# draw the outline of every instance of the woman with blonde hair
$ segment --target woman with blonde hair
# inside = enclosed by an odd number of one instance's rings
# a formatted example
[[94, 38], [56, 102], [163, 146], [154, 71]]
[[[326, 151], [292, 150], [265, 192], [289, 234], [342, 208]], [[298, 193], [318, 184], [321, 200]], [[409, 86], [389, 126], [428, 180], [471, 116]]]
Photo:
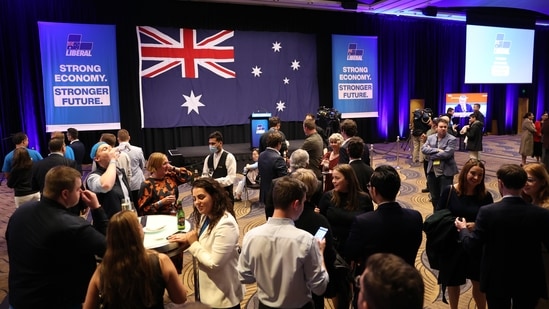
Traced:
[[154, 152], [148, 157], [146, 169], [151, 174], [141, 185], [139, 192], [138, 208], [137, 208], [139, 215], [170, 214], [176, 215], [174, 205], [178, 198], [179, 192], [178, 186], [189, 181], [192, 173], [184, 168], [172, 166], [164, 153]]
[[[538, 206], [545, 208], [549, 208], [549, 174], [543, 164], [537, 163], [530, 163], [523, 166], [523, 168], [527, 174], [527, 180], [522, 192], [522, 196], [526, 201]], [[542, 256], [545, 270], [546, 286], [548, 290], [548, 296], [549, 294], [549, 252], [542, 244]], [[549, 308], [549, 300], [540, 298], [536, 308], [537, 309]]]
[[124, 309], [147, 308], [164, 308], [163, 296], [166, 289], [172, 302], [182, 305], [187, 299], [187, 292], [181, 281], [175, 268], [167, 255], [146, 249], [143, 244], [144, 233], [134, 211], [124, 210], [113, 215], [108, 224], [106, 237], [107, 245], [106, 251], [101, 262], [97, 267], [90, 281], [83, 309], [110, 308]]
[[329, 142], [331, 149], [331, 151], [326, 152], [322, 158], [321, 164], [321, 168], [323, 172], [324, 176], [324, 192], [328, 191], [333, 189], [332, 178], [331, 172], [335, 166], [339, 163], [339, 154], [341, 145], [344, 140], [343, 136], [339, 133], [332, 133], [329, 138]]
[[523, 166], [523, 168], [527, 174], [527, 180], [526, 184], [523, 189], [522, 194], [523, 197], [526, 201], [538, 206], [549, 208], [549, 174], [546, 169], [542, 164], [538, 163], [530, 163]]

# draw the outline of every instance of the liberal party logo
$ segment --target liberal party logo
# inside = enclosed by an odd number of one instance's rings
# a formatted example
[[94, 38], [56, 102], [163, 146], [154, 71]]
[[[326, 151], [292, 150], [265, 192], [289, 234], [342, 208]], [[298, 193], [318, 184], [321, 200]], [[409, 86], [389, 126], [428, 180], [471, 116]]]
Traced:
[[358, 49], [357, 46], [359, 44], [355, 43], [349, 43], [348, 49], [347, 52], [347, 60], [356, 61], [362, 61], [363, 57], [364, 51], [363, 49]]
[[82, 42], [82, 34], [69, 34], [67, 39], [66, 56], [84, 56], [91, 57], [92, 55], [91, 53], [93, 45], [93, 42]]

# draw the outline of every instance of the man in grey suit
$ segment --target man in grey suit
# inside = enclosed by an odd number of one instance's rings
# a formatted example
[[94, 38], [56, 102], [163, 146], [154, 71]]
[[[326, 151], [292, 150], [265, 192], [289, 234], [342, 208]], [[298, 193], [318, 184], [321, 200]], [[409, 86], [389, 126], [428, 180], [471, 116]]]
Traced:
[[[260, 179], [260, 194], [259, 201], [264, 205], [266, 205], [267, 197], [271, 188], [271, 182], [277, 178], [288, 174], [288, 170], [284, 158], [280, 155], [280, 151], [282, 142], [282, 135], [277, 131], [269, 131], [267, 138], [267, 147], [264, 151], [260, 153], [258, 161], [258, 167]], [[265, 210], [267, 218], [273, 215], [274, 208], [270, 209], [266, 207]]]
[[498, 189], [503, 199], [499, 202], [481, 207], [478, 214], [472, 230], [467, 227], [467, 222], [456, 217], [455, 224], [459, 232], [459, 237], [466, 250], [475, 250], [482, 249], [480, 284], [481, 291], [485, 292], [489, 309], [514, 308], [526, 309], [535, 308], [540, 297], [547, 298], [547, 292], [541, 251], [543, 243], [549, 249], [549, 210], [526, 202], [521, 197], [521, 192], [527, 181], [527, 174], [521, 167], [515, 164], [505, 164], [500, 167], [496, 173], [498, 180]]
[[431, 200], [433, 207], [433, 211], [436, 209], [442, 190], [453, 183], [453, 178], [458, 172], [457, 166], [454, 157], [454, 153], [458, 146], [457, 138], [447, 133], [448, 129], [448, 121], [439, 117], [436, 130], [436, 134], [428, 135], [426, 142], [422, 145], [421, 150], [428, 163], [426, 171], [428, 188], [431, 196]]

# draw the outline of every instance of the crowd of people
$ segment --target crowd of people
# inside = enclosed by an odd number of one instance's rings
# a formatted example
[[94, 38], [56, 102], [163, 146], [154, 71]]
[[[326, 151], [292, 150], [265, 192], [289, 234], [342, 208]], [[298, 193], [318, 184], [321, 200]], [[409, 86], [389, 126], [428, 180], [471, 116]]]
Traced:
[[[424, 283], [415, 263], [425, 230], [429, 262], [438, 270], [437, 279], [448, 297], [450, 308], [458, 308], [462, 284], [471, 279], [473, 300], [478, 308], [548, 308], [549, 285], [549, 174], [544, 164], [544, 129], [549, 130], [546, 112], [535, 125], [531, 113], [525, 114], [520, 148], [521, 164], [503, 164], [497, 171], [498, 189], [503, 199], [497, 203], [485, 185], [486, 166], [480, 157], [485, 116], [474, 110], [469, 116], [469, 124], [459, 128], [452, 122], [452, 111], [428, 122], [429, 127], [413, 133], [419, 144], [412, 161], [422, 160], [434, 218], [445, 212], [446, 222], [430, 220], [428, 228], [419, 211], [404, 207], [396, 200], [402, 184], [400, 173], [390, 165], [371, 166], [370, 154], [354, 120], [346, 119], [340, 123], [340, 132], [324, 137], [309, 114], [303, 121], [304, 143], [291, 153], [277, 116], [269, 120], [270, 128], [262, 137], [262, 149], [252, 149], [252, 161], [243, 168], [244, 177], [239, 183], [235, 156], [223, 148], [224, 138], [220, 130], [210, 133], [201, 177], [183, 167], [173, 166], [165, 153], [153, 152], [145, 161], [143, 149], [131, 144], [128, 130], [120, 129], [117, 135], [106, 133], [90, 149], [89, 155], [94, 165], [89, 175], [82, 176], [82, 159], [86, 151], [74, 127], [67, 130], [69, 146], [62, 131], [52, 133], [47, 158], [28, 148], [28, 137], [23, 133], [14, 134], [15, 150], [5, 157], [3, 169], [14, 192], [16, 209], [8, 223], [6, 234], [10, 262], [9, 289], [10, 308], [35, 308], [45, 305], [60, 308], [164, 308], [165, 297], [178, 304], [187, 302], [187, 290], [180, 277], [183, 266], [183, 252], [170, 256], [145, 247], [140, 216], [176, 215], [180, 185], [190, 184], [193, 211], [189, 217], [193, 227], [187, 233], [177, 233], [166, 238], [190, 254], [196, 266], [195, 300], [208, 308], [240, 308], [244, 295], [244, 284], [256, 284], [258, 308], [323, 308], [326, 299], [331, 299], [335, 308], [423, 308]], [[243, 185], [259, 182], [259, 202], [264, 205], [266, 223], [248, 230], [242, 236], [235, 212], [235, 202], [241, 201]], [[469, 156], [467, 162], [457, 162], [454, 155], [459, 146], [460, 136], [464, 137]], [[429, 231], [433, 223], [446, 230], [436, 241], [444, 246], [434, 246]], [[541, 146], [533, 147], [535, 133], [540, 135]], [[525, 156], [533, 156], [539, 162], [526, 164]], [[317, 230], [326, 230], [324, 235], [316, 238]]]

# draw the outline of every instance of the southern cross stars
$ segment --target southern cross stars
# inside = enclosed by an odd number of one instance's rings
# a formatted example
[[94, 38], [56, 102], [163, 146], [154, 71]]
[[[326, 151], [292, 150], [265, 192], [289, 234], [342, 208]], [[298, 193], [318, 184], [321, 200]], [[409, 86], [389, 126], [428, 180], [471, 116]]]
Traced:
[[261, 68], [256, 65], [256, 66], [252, 68], [252, 72], [251, 73], [255, 76], [253, 77], [258, 77], [262, 74], [261, 69]]
[[280, 52], [280, 50], [282, 47], [281, 48], [281, 43], [279, 42], [275, 42], [274, 44], [273, 42], [272, 50], [273, 48], [274, 52]]
[[286, 108], [285, 103], [285, 102], [280, 101], [276, 103], [277, 107], [276, 106], [277, 111], [281, 112]]
[[300, 67], [300, 62], [296, 60], [293, 60], [291, 66], [293, 70], [298, 70]]

